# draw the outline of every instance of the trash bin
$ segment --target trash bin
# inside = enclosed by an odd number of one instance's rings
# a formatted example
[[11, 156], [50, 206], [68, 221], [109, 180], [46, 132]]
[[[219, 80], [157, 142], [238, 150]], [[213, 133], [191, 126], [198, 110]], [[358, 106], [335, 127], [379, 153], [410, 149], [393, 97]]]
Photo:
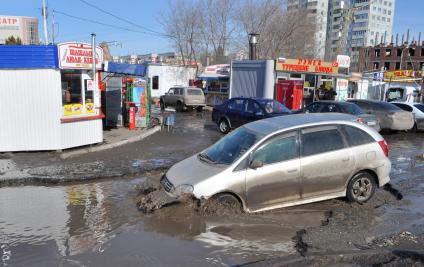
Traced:
[[163, 121], [164, 125], [168, 127], [168, 131], [170, 126], [172, 127], [175, 125], [176, 119], [176, 111], [173, 109], [165, 109], [165, 111], [163, 113]]

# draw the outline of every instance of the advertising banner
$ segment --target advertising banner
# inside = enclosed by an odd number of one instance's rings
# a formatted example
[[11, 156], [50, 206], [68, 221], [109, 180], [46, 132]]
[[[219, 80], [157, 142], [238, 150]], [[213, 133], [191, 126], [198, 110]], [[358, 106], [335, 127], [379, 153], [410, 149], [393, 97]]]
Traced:
[[[60, 69], [92, 69], [92, 51], [91, 44], [81, 43], [73, 43], [70, 42], [58, 44], [59, 66]], [[96, 46], [96, 69], [101, 69], [103, 61], [103, 50], [100, 46]]]
[[344, 101], [347, 99], [348, 95], [348, 83], [349, 83], [347, 79], [337, 79], [336, 88], [336, 94], [337, 92], [336, 99], [338, 101]]
[[332, 74], [338, 74], [339, 70], [339, 66], [337, 62], [326, 62], [321, 60], [313, 59], [301, 59], [303, 58], [295, 59], [291, 59], [279, 58], [276, 62], [275, 71], [287, 72], [308, 73]]

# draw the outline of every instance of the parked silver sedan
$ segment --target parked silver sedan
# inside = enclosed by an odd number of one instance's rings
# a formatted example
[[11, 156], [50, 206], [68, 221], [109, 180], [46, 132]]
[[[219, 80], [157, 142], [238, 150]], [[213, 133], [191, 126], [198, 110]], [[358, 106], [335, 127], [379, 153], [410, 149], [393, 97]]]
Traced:
[[350, 99], [349, 102], [357, 104], [361, 109], [370, 114], [374, 114], [380, 122], [380, 126], [382, 130], [410, 130], [414, 125], [414, 118], [412, 114], [403, 110], [396, 106], [390, 103], [381, 101], [364, 100]]
[[207, 199], [240, 204], [246, 212], [255, 212], [347, 196], [349, 200], [361, 203], [365, 202], [371, 198], [376, 188], [388, 184], [391, 163], [388, 157], [388, 147], [382, 136], [368, 126], [355, 122], [356, 117], [345, 114], [334, 113], [330, 114], [298, 114], [271, 118], [253, 122], [240, 127], [205, 150], [172, 166], [162, 178], [161, 183], [167, 193], [177, 198], [188, 195], [200, 199]]

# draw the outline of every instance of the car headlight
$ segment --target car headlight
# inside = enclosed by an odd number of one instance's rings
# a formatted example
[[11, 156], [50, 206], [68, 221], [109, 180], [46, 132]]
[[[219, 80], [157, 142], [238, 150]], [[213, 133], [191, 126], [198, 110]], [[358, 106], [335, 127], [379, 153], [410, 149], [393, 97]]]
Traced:
[[180, 196], [184, 195], [188, 195], [192, 194], [193, 190], [193, 185], [183, 184], [176, 187], [173, 193]]

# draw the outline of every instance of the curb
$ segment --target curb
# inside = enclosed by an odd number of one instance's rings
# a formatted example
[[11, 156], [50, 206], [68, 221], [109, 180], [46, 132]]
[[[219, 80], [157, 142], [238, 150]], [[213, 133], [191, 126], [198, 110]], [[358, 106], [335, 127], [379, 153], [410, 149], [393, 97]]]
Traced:
[[147, 130], [140, 134], [140, 135], [128, 138], [114, 143], [108, 144], [103, 144], [99, 146], [84, 148], [68, 152], [65, 152], [60, 155], [60, 159], [65, 159], [85, 154], [93, 152], [96, 152], [105, 150], [113, 148], [127, 144], [139, 141], [161, 130], [161, 128], [157, 126], [155, 127]]

